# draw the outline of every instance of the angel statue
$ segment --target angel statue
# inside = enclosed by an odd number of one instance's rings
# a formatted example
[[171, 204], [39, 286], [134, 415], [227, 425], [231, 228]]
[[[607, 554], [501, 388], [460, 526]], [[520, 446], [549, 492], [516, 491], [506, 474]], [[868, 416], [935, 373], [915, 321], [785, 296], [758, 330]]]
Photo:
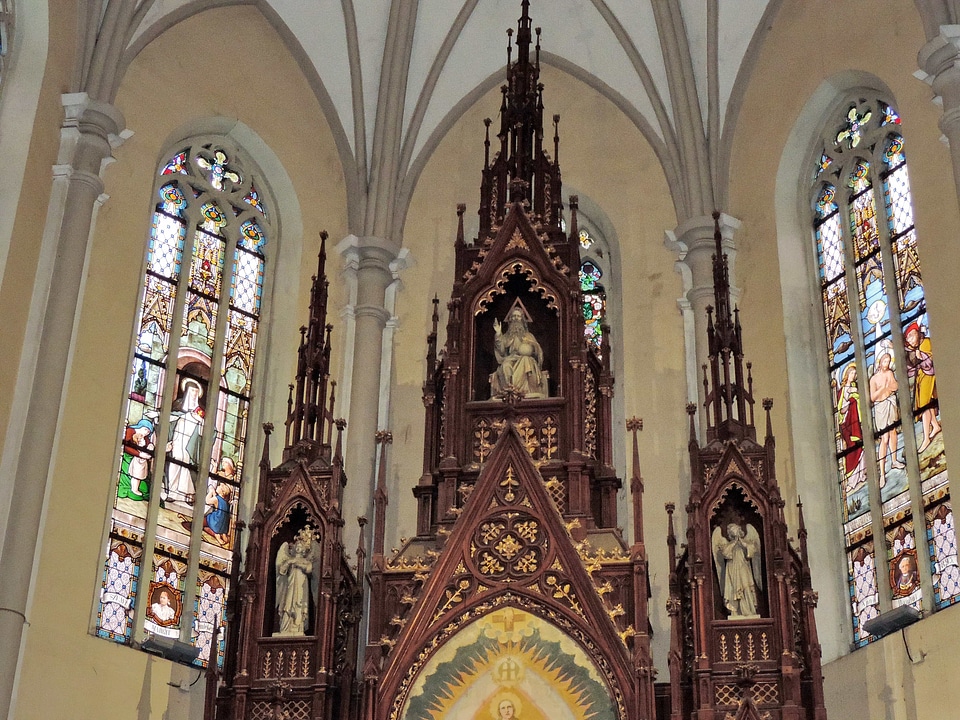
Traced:
[[715, 528], [712, 535], [712, 551], [725, 606], [729, 612], [729, 619], [759, 617], [757, 595], [757, 590], [763, 586], [761, 559], [761, 541], [757, 529], [749, 523], [744, 527], [734, 521], [727, 525], [726, 535], [720, 526]]
[[314, 529], [308, 526], [299, 531], [292, 542], [284, 542], [280, 547], [275, 561], [276, 573], [276, 607], [279, 630], [274, 636], [301, 636], [306, 635], [311, 597], [316, 595], [316, 582], [319, 576], [314, 571], [314, 563], [319, 557], [319, 544], [314, 541]]

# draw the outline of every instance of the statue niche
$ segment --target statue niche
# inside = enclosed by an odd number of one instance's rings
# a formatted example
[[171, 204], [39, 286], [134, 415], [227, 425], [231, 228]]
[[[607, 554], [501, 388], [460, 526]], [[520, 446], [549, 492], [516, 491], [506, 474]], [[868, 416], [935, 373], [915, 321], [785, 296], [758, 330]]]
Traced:
[[717, 617], [732, 620], [752, 618], [758, 618], [766, 614], [762, 536], [763, 530], [762, 519], [752, 507], [739, 488], [733, 487], [726, 492], [724, 500], [711, 519], [711, 550], [714, 574]]
[[322, 557], [316, 524], [303, 508], [295, 506], [288, 521], [281, 526], [273, 539], [271, 550], [272, 560], [270, 564], [272, 597], [267, 598], [265, 618], [265, 635], [277, 637], [312, 636], [315, 626], [315, 610], [318, 594]]
[[479, 399], [501, 400], [511, 391], [524, 399], [540, 399], [555, 396], [557, 391], [549, 386], [557, 352], [558, 317], [539, 296], [529, 291], [529, 281], [518, 273], [511, 276], [506, 284], [506, 293], [496, 296], [476, 318], [475, 325], [477, 355], [474, 383], [474, 398]]

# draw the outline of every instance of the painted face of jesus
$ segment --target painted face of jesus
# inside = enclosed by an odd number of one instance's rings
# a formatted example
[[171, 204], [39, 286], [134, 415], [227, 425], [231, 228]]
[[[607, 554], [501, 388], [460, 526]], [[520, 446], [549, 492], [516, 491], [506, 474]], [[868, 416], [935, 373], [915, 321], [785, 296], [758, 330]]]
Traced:
[[515, 718], [514, 711], [514, 706], [511, 700], [504, 700], [499, 703], [498, 709], [499, 715], [502, 720], [512, 720]]

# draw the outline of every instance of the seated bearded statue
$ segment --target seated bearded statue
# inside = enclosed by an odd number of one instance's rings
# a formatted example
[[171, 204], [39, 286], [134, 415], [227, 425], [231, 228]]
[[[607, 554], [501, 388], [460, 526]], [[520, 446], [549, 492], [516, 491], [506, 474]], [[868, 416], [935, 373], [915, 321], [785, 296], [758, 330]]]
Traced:
[[496, 371], [490, 375], [491, 397], [501, 397], [511, 390], [526, 398], [543, 398], [548, 396], [547, 379], [546, 374], [542, 371], [543, 351], [541, 346], [529, 329], [520, 308], [515, 306], [509, 313], [506, 319], [507, 329], [504, 330], [501, 322], [494, 319], [494, 346], [496, 359], [499, 365]]

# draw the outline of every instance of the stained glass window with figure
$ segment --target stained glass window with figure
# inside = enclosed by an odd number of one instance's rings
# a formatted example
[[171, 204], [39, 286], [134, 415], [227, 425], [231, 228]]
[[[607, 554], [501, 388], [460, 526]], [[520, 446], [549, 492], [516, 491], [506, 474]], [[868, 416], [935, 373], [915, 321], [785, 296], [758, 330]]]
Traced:
[[217, 656], [222, 663], [226, 596], [229, 588], [246, 441], [265, 269], [264, 249], [270, 230], [266, 202], [235, 150], [220, 143], [195, 143], [177, 150], [160, 167], [157, 178], [157, 196], [146, 251], [146, 263], [136, 322], [114, 494], [111, 509], [97, 620], [97, 635], [129, 645], [145, 632], [194, 644], [199, 650], [198, 664], [208, 664], [214, 630], [220, 628]]
[[602, 271], [592, 259], [582, 261], [579, 273], [580, 286], [583, 298], [584, 331], [586, 340], [592, 349], [599, 354], [602, 342], [602, 324], [604, 319], [606, 298], [604, 288], [600, 281], [603, 275]]
[[881, 99], [857, 97], [844, 105], [834, 126], [828, 128], [813, 168], [812, 215], [830, 375], [825, 382], [833, 408], [838, 487], [842, 509], [842, 529], [847, 553], [854, 645], [865, 645], [873, 639], [863, 625], [884, 611], [905, 603], [930, 612], [960, 600], [960, 581], [935, 378], [933, 349], [923, 287], [900, 116], [891, 104]]

